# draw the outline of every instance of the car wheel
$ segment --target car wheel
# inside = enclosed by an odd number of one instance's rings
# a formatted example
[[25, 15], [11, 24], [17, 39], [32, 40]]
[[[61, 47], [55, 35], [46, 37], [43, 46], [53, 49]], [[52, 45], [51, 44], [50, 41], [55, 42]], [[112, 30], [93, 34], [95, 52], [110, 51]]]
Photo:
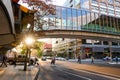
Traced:
[[9, 63], [11, 66], [14, 62], [15, 61], [9, 61]]

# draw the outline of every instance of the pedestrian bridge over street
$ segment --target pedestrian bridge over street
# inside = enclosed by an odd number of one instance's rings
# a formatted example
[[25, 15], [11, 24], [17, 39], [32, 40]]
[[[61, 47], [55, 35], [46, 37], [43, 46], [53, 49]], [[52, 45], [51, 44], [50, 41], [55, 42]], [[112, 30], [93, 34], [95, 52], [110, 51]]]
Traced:
[[100, 40], [109, 41], [116, 42], [120, 42], [120, 35], [116, 35], [103, 33], [92, 32], [88, 31], [83, 31], [69, 30], [48, 30], [44, 31], [40, 31], [35, 33], [36, 36], [40, 38], [73, 38], [88, 39]]

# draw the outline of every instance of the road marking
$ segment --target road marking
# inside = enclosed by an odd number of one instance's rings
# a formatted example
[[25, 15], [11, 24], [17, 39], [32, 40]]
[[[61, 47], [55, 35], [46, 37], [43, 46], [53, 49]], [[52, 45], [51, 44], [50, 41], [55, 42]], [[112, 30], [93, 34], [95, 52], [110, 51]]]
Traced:
[[[83, 70], [82, 70], [75, 68], [69, 68], [71, 69], [83, 72], [95, 75], [104, 77], [116, 80], [120, 80], [120, 78], [115, 78], [118, 77], [120, 76], [118, 76], [113, 74], [103, 73], [102, 72], [96, 73]], [[60, 67], [60, 64], [59, 66], [57, 65], [55, 66]], [[106, 76], [109, 75], [111, 76]], [[115, 76], [115, 77], [111, 77], [114, 76]], [[61, 65], [61, 67], [62, 67], [62, 66]], [[71, 72], [71, 74], [72, 74], [72, 73]], [[76, 74], [75, 73], [75, 75], [76, 75]], [[79, 76], [79, 75], [78, 74], [78, 76]], [[83, 76], [82, 75], [82, 77], [83, 77]], [[89, 78], [88, 77], [88, 79], [89, 79]], [[90, 80], [91, 80], [91, 79], [90, 78]]]
[[[95, 73], [83, 70], [75, 69], [75, 70], [87, 73], [95, 75], [104, 77], [116, 80], [120, 80], [120, 78], [110, 77], [112, 76], [107, 76], [107, 74], [105, 75], [101, 73], [102, 74], [96, 73]], [[109, 74], [108, 73], [108, 75], [109, 75]]]
[[[102, 73], [100, 74], [99, 73], [89, 72], [90, 71], [80, 70], [80, 69], [75, 69], [75, 68], [74, 69], [72, 68], [70, 69], [77, 70], [77, 71], [80, 71], [85, 73], [89, 73], [89, 74], [97, 75], [97, 76], [105, 77], [110, 79], [113, 79], [113, 80], [120, 80], [120, 78], [115, 78], [115, 77], [112, 77], [112, 75], [111, 76], [106, 76], [110, 74], [105, 73], [105, 74]], [[57, 66], [60, 67], [60, 66]], [[62, 67], [62, 66], [61, 67]], [[106, 75], [105, 74], [106, 74]], [[79, 76], [79, 75], [78, 76]], [[114, 76], [114, 75], [113, 75]], [[88, 78], [89, 79], [89, 78]], [[90, 79], [91, 80], [91, 79]]]
[[92, 80], [92, 79], [85, 77], [75, 74], [65, 71], [64, 71], [57, 69], [58, 70], [71, 75], [82, 78], [88, 80]]

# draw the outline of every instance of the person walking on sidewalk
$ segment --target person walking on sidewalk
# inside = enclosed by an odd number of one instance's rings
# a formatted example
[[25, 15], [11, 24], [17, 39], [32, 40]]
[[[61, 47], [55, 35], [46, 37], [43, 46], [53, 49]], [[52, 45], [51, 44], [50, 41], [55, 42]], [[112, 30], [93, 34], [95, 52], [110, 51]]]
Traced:
[[118, 62], [118, 57], [116, 55], [115, 60], [117, 64]]
[[51, 64], [54, 64], [55, 66], [55, 58], [54, 56], [51, 60]]
[[78, 63], [81, 63], [81, 58], [79, 54], [78, 57]]
[[1, 68], [4, 64], [7, 68], [7, 63], [6, 62], [7, 58], [5, 54], [2, 56], [2, 64], [0, 66]]
[[17, 57], [16, 53], [14, 53], [14, 67], [16, 67], [16, 61]]
[[91, 56], [91, 63], [94, 64], [94, 58], [95, 57]]

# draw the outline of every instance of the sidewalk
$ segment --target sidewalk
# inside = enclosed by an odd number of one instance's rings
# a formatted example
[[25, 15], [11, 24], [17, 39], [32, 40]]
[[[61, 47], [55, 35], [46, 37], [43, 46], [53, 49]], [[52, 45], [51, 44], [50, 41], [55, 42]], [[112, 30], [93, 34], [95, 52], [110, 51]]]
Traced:
[[[104, 64], [108, 63], [109, 64], [120, 64], [120, 62], [116, 63], [115, 61], [111, 61], [107, 62], [101, 59], [95, 59], [94, 62], [96, 64]], [[87, 64], [85, 63], [90, 64], [91, 64], [91, 59], [87, 58], [89, 59], [82, 59], [81, 61], [84, 65], [84, 63]], [[75, 62], [75, 63], [79, 60], [77, 59], [70, 59], [67, 61], [71, 62]]]
[[39, 67], [35, 66], [31, 66], [27, 67], [27, 71], [23, 71], [24, 67], [23, 65], [18, 65], [15, 67], [12, 65], [8, 65], [8, 67], [4, 68], [0, 68], [0, 79], [3, 80], [35, 80], [37, 74], [39, 70]]

